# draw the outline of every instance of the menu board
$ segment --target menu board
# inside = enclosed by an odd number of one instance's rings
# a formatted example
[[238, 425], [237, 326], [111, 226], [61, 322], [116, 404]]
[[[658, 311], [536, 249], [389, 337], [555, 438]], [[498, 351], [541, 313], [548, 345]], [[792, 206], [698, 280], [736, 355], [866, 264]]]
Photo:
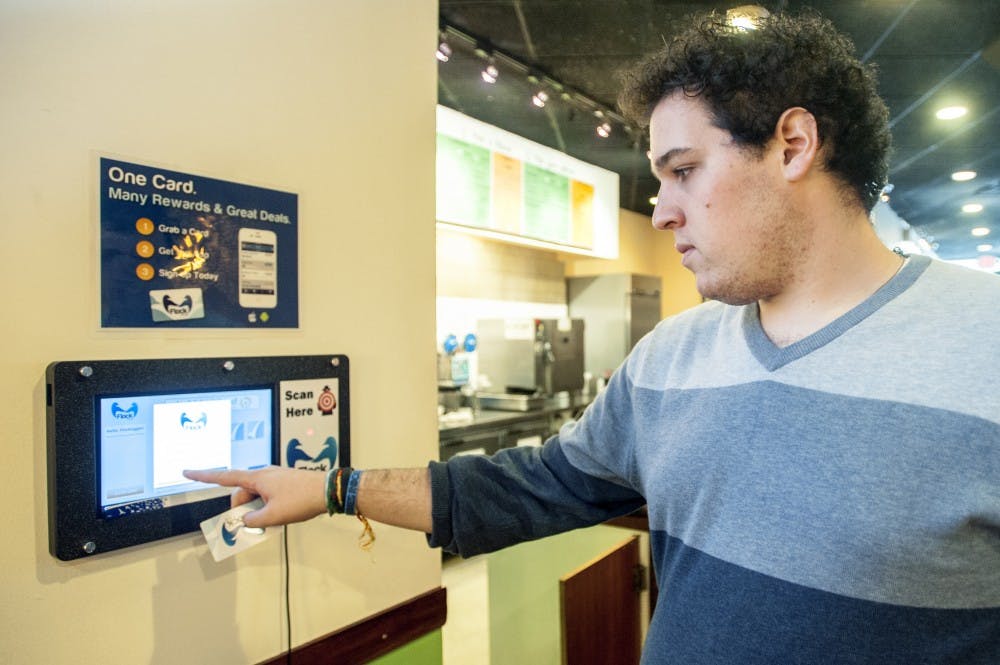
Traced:
[[437, 218], [439, 222], [505, 240], [604, 258], [616, 258], [618, 254], [618, 175], [446, 108], [439, 105], [437, 137]]

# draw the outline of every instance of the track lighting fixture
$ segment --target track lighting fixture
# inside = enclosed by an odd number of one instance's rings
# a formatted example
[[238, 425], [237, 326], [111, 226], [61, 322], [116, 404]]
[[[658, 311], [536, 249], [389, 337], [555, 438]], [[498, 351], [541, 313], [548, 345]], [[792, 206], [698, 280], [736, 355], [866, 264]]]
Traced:
[[448, 62], [452, 54], [452, 50], [445, 39], [442, 36], [436, 51], [436, 57], [441, 63]]
[[481, 76], [484, 81], [491, 84], [495, 83], [499, 76], [499, 69], [496, 67], [492, 58], [490, 58], [487, 64], [481, 72]]
[[502, 70], [520, 77], [530, 85], [529, 92], [531, 104], [537, 108], [544, 108], [551, 103], [558, 103], [560, 113], [565, 112], [571, 122], [578, 113], [592, 113], [596, 117], [595, 132], [602, 138], [609, 138], [618, 124], [629, 136], [642, 136], [638, 129], [631, 127], [626, 119], [587, 96], [569, 88], [559, 81], [554, 79], [534, 64], [526, 63], [498, 49], [487, 39], [471, 35], [451, 25], [442, 25], [436, 57], [443, 63], [452, 58], [452, 48], [456, 57], [462, 54], [471, 54], [485, 62], [479, 73], [484, 82], [491, 84], [496, 83]]

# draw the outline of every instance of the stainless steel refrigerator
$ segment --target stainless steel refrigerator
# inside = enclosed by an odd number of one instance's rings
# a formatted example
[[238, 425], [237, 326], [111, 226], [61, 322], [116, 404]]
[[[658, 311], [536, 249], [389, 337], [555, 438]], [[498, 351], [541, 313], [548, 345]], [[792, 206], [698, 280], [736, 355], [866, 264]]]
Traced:
[[569, 317], [584, 319], [587, 335], [584, 369], [596, 377], [606, 377], [618, 367], [640, 338], [653, 329], [660, 319], [660, 298], [662, 281], [660, 277], [627, 273], [567, 278], [567, 300]]

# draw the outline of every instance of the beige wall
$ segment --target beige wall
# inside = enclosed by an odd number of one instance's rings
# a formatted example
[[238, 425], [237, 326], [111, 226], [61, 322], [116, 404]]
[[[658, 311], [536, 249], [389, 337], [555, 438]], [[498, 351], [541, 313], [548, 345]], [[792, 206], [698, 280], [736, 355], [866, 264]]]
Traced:
[[[283, 572], [279, 538], [217, 565], [196, 533], [72, 563], [59, 562], [48, 554], [43, 372], [53, 360], [342, 352], [351, 356], [353, 461], [359, 466], [421, 465], [436, 455], [434, 337], [434, 154], [435, 60], [431, 57], [437, 17], [435, 3], [388, 0], [288, 1], [220, 0], [213, 2], [0, 0], [0, 180], [3, 307], [0, 364], [0, 426], [3, 457], [0, 485], [4, 542], [0, 564], [0, 663], [246, 663], [273, 657], [284, 649]], [[166, 331], [100, 332], [97, 327], [96, 178], [92, 150], [199, 174], [299, 193], [300, 330], [293, 331]], [[290, 529], [292, 636], [297, 645], [440, 585], [440, 554], [427, 548], [423, 536], [376, 526], [378, 541], [371, 556], [358, 549], [356, 520], [322, 518]]]

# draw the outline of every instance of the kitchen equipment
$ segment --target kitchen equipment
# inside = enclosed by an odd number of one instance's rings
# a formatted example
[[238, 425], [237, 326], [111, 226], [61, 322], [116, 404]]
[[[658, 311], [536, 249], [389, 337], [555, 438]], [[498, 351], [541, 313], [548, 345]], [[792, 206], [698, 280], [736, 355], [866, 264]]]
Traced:
[[477, 331], [480, 342], [478, 349], [479, 374], [488, 376], [493, 388], [511, 394], [551, 396], [564, 391], [578, 391], [583, 387], [584, 353], [584, 322], [580, 319], [484, 319], [477, 322]]
[[657, 276], [624, 273], [567, 278], [567, 299], [569, 316], [584, 319], [588, 337], [584, 364], [586, 371], [597, 377], [606, 377], [618, 367], [640, 338], [653, 329], [660, 319], [660, 298], [662, 279]]
[[541, 409], [546, 405], [546, 398], [539, 395], [532, 395], [505, 393], [478, 393], [481, 409], [508, 411], [528, 411]]

